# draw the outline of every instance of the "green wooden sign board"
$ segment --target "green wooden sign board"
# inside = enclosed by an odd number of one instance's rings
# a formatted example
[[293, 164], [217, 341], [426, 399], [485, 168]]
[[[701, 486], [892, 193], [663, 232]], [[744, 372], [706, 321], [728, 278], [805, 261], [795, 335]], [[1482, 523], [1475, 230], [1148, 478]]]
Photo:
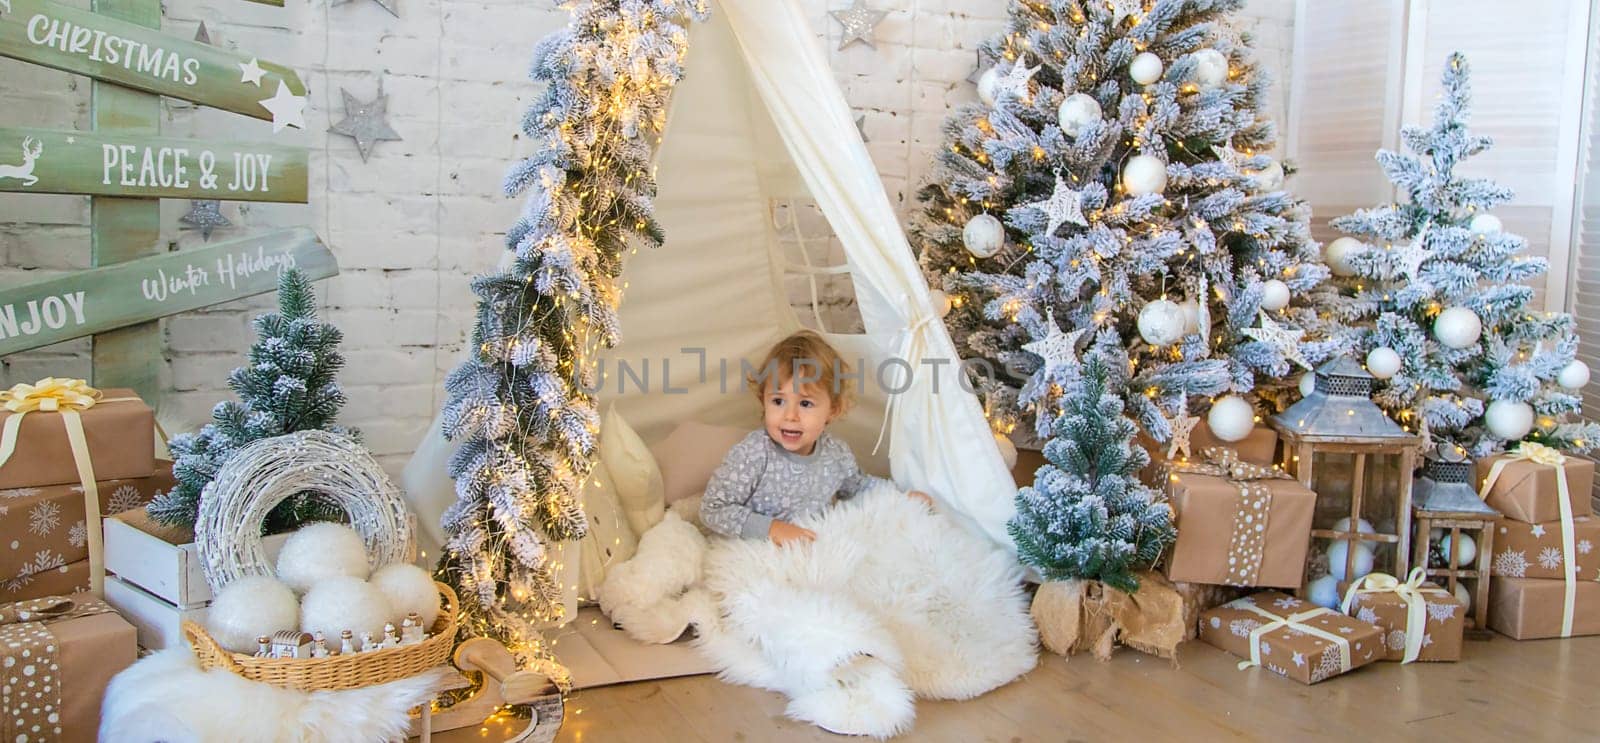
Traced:
[[90, 269], [0, 292], [0, 356], [123, 327], [275, 290], [281, 270], [298, 267], [313, 280], [335, 276], [339, 271], [333, 255], [309, 228], [295, 228], [191, 250], [173, 252]]
[[290, 96], [305, 96], [305, 85], [291, 69], [225, 49], [162, 34], [159, 30], [45, 0], [9, 0], [10, 12], [0, 12], [0, 55], [7, 56], [160, 95], [169, 96], [270, 121], [274, 114], [261, 102], [279, 96], [280, 81]]
[[307, 149], [254, 143], [214, 143], [198, 140], [170, 139], [106, 131], [92, 132], [0, 128], [0, 191], [305, 203], [307, 199]]

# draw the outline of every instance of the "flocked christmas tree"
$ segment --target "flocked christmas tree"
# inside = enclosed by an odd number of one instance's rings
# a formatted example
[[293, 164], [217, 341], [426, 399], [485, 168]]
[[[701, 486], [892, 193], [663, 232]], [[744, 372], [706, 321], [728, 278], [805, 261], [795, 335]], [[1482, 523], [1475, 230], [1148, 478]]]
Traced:
[[[192, 526], [197, 518], [201, 494], [234, 451], [256, 440], [307, 430], [323, 430], [349, 434], [353, 433], [334, 423], [346, 398], [336, 378], [345, 361], [337, 349], [343, 337], [339, 328], [318, 319], [311, 281], [298, 270], [290, 269], [280, 275], [278, 290], [279, 312], [262, 314], [253, 321], [258, 338], [250, 350], [247, 365], [232, 370], [227, 381], [240, 400], [220, 402], [213, 410], [213, 420], [197, 433], [176, 435], [169, 443], [177, 486], [153, 500], [146, 510], [156, 521], [175, 526]], [[338, 518], [342, 513], [307, 493], [285, 501], [270, 513], [265, 527], [271, 532], [286, 529], [304, 521]]]
[[1326, 259], [1342, 292], [1334, 310], [1351, 345], [1364, 354], [1369, 371], [1380, 379], [1374, 399], [1408, 430], [1423, 432], [1434, 443], [1454, 444], [1472, 456], [1484, 456], [1526, 439], [1578, 452], [1592, 448], [1600, 431], [1594, 424], [1567, 421], [1582, 405], [1577, 390], [1588, 382], [1589, 368], [1575, 358], [1578, 340], [1572, 315], [1533, 310], [1534, 289], [1524, 283], [1545, 273], [1547, 261], [1526, 254], [1526, 240], [1505, 230], [1490, 210], [1511, 200], [1513, 192], [1490, 179], [1457, 175], [1457, 166], [1492, 146], [1491, 138], [1468, 132], [1470, 87], [1468, 66], [1461, 54], [1452, 54], [1444, 67], [1442, 96], [1430, 128], [1405, 128], [1401, 138], [1408, 152], [1379, 151], [1377, 160], [1402, 199], [1335, 219], [1331, 226], [1350, 235], [1329, 243]]
[[[1122, 391], [1128, 411], [1157, 441], [1192, 426], [1183, 418], [1230, 394], [1281, 406], [1285, 378], [1327, 355], [1333, 346], [1316, 339], [1312, 292], [1327, 276], [1309, 236], [1306, 205], [1282, 190], [1283, 168], [1269, 157], [1276, 128], [1261, 112], [1269, 84], [1252, 60], [1246, 37], [1227, 24], [1243, 0], [1110, 0], [1018, 0], [1011, 3], [1009, 30], [982, 47], [997, 63], [980, 81], [981, 104], [967, 105], [948, 117], [933, 184], [921, 191], [925, 208], [913, 231], [927, 279], [949, 297], [948, 325], [964, 358], [984, 360], [996, 372], [977, 379], [995, 430], [1048, 439], [1068, 365], [1040, 351], [1068, 347], [1050, 340], [1060, 335], [1127, 353], [1132, 370]], [[1237, 399], [1225, 406], [1233, 434], [1251, 425], [1251, 404]]]
[[1021, 488], [1016, 498], [1017, 514], [1007, 527], [1022, 561], [1037, 568], [1046, 580], [1092, 579], [1130, 593], [1138, 588], [1136, 572], [1150, 567], [1176, 536], [1170, 508], [1136, 475], [1150, 462], [1145, 450], [1131, 443], [1136, 425], [1124, 415], [1124, 405], [1116, 387], [1122, 381], [1116, 369], [1126, 366], [1124, 358], [1109, 360], [1096, 351], [1070, 376], [1063, 393], [1064, 413], [1055, 420], [1052, 437], [1042, 451], [1048, 463], [1037, 471], [1035, 486]]

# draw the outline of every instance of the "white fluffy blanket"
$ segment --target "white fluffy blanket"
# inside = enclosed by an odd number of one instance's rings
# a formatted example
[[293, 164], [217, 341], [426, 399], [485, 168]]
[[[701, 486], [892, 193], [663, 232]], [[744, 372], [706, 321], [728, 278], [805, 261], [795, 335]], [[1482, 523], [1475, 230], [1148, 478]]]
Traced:
[[914, 718], [914, 698], [969, 699], [1009, 682], [1036, 665], [1036, 639], [1018, 565], [1009, 555], [897, 491], [881, 487], [800, 523], [818, 534], [815, 543], [780, 547], [757, 540], [707, 539], [675, 512], [643, 537], [635, 558], [610, 570], [600, 593], [601, 608], [637, 640], [660, 643], [673, 641], [690, 623], [698, 628], [697, 647], [714, 661], [723, 680], [781, 692], [789, 697], [788, 715], [834, 732], [886, 738], [908, 730]]

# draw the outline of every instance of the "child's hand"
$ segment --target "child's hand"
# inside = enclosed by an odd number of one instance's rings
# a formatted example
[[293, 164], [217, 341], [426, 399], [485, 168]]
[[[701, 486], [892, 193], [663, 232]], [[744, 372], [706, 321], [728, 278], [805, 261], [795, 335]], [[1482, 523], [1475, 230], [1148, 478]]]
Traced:
[[907, 493], [908, 497], [920, 501], [930, 509], [934, 509], [934, 504], [930, 496], [925, 492], [913, 490]]
[[782, 545], [793, 541], [812, 542], [815, 538], [815, 533], [810, 530], [799, 527], [791, 523], [774, 519], [769, 526], [769, 538], [774, 544]]

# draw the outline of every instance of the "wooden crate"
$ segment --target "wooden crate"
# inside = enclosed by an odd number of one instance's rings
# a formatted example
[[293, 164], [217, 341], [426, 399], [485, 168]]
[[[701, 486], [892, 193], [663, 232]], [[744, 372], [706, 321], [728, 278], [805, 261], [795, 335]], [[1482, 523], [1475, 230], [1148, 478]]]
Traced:
[[[205, 607], [212, 598], [212, 592], [205, 579], [200, 556], [192, 534], [187, 530], [162, 526], [152, 521], [142, 508], [109, 517], [104, 521], [106, 570], [126, 583], [137, 587], [177, 609], [191, 609]], [[288, 533], [265, 537], [263, 544], [269, 556], [274, 560]]]
[[181, 609], [146, 591], [113, 576], [108, 576], [104, 587], [106, 601], [120, 613], [124, 619], [135, 627], [139, 646], [148, 650], [156, 650], [183, 645], [180, 629], [181, 623], [186, 620], [204, 623], [208, 607]]

